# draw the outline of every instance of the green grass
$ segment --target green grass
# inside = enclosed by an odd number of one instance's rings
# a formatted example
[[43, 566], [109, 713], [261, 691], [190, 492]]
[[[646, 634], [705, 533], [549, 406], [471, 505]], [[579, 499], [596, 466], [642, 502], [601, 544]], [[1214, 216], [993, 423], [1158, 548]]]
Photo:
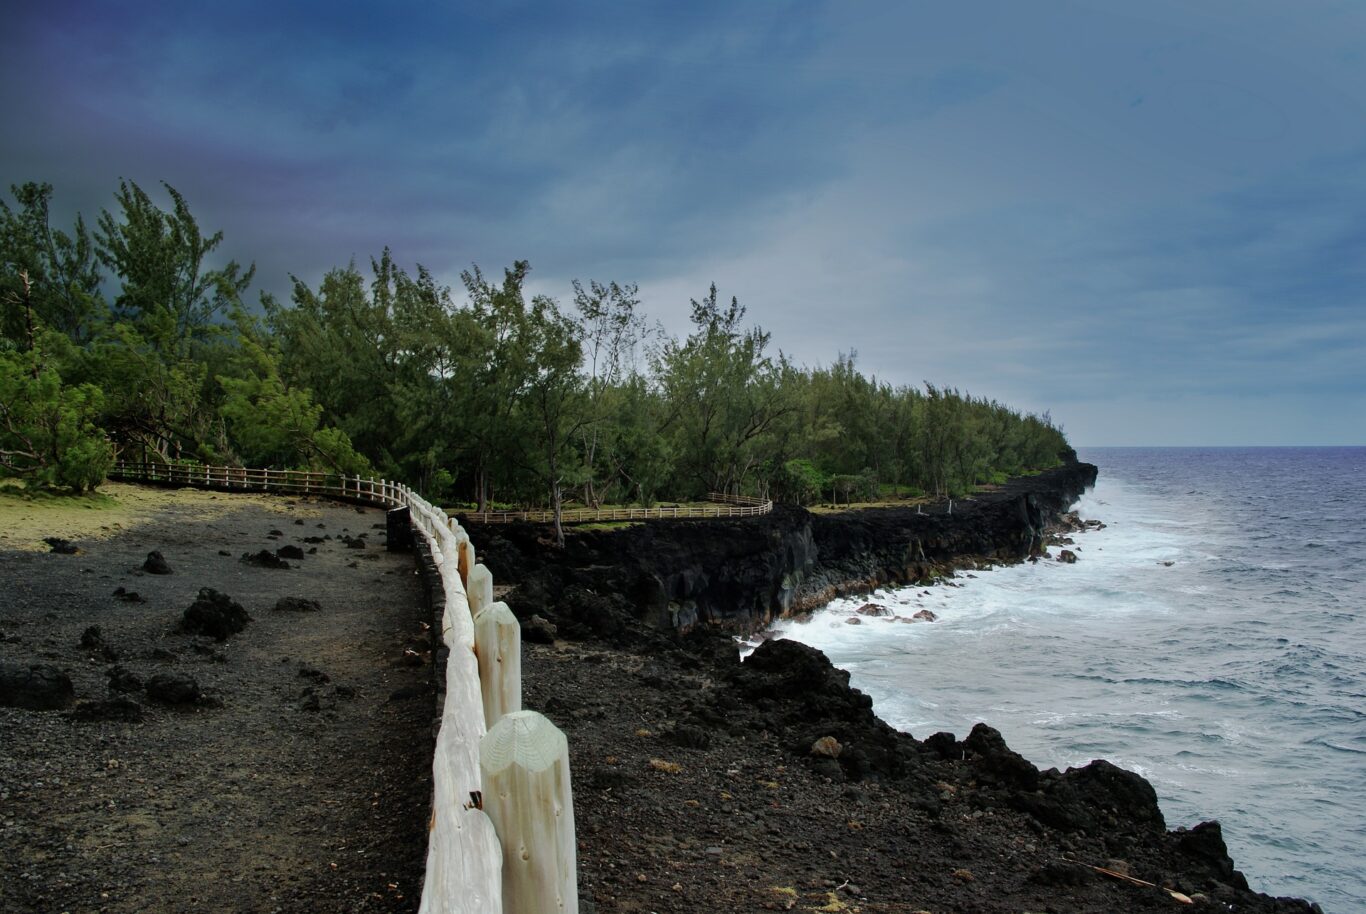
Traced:
[[119, 503], [114, 497], [98, 492], [75, 494], [67, 489], [50, 489], [39, 487], [30, 487], [21, 479], [2, 479], [0, 483], [0, 505], [34, 507], [71, 508], [98, 510], [116, 508]]

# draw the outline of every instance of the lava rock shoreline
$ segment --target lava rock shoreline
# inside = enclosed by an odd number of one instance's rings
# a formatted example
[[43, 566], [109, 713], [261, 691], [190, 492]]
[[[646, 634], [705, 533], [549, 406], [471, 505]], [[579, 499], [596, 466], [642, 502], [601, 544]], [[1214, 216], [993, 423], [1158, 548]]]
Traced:
[[769, 516], [737, 520], [651, 521], [617, 530], [572, 531], [563, 551], [549, 548], [547, 527], [537, 524], [479, 525], [460, 519], [474, 531], [480, 559], [494, 571], [498, 582], [519, 585], [509, 604], [521, 618], [537, 613], [556, 623], [564, 635], [629, 640], [636, 629], [687, 632], [698, 626], [750, 634], [783, 617], [815, 610], [837, 597], [905, 584], [933, 582], [960, 567], [1020, 561], [1042, 547], [1047, 530], [1096, 479], [1096, 466], [1073, 461], [1037, 475], [1021, 477], [970, 499], [912, 508], [881, 508], [821, 515], [796, 506], [777, 505]]
[[[1181, 907], [1172, 891], [1194, 899], [1195, 909], [1273, 913], [1318, 911], [1316, 904], [1254, 893], [1231, 859], [1217, 821], [1169, 831], [1153, 789], [1143, 778], [1100, 759], [1078, 769], [1039, 771], [984, 723], [962, 738], [943, 732], [919, 739], [890, 727], [873, 713], [871, 700], [819, 651], [793, 641], [767, 640], [741, 665], [733, 634], [757, 632], [777, 618], [813, 610], [833, 598], [901, 584], [929, 583], [960, 568], [1017, 561], [1039, 554], [1053, 525], [1096, 479], [1096, 467], [1074, 461], [961, 503], [820, 515], [782, 505], [764, 519], [648, 523], [615, 531], [575, 531], [562, 552], [548, 547], [547, 529], [538, 525], [476, 526], [474, 538], [518, 618], [560, 636], [550, 644], [526, 644], [527, 706], [542, 710], [569, 735], [581, 837], [581, 894], [603, 910], [726, 910], [735, 907], [788, 910], [805, 899], [862, 911], [1167, 911]], [[717, 864], [721, 856], [762, 861], [768, 887], [738, 889]], [[763, 793], [767, 809], [740, 803], [737, 784], [752, 770], [766, 771], [754, 783], [789, 791], [781, 800]], [[661, 889], [653, 870], [667, 856], [668, 874], [693, 873]], [[832, 859], [861, 861], [853, 878], [830, 865]]]

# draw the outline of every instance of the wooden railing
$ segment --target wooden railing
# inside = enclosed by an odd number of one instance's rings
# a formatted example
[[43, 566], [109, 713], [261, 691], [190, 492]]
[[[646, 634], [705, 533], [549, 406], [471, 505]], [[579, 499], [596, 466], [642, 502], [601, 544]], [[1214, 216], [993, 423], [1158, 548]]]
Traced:
[[[584, 508], [563, 510], [560, 521], [565, 524], [666, 519], [734, 518], [762, 516], [772, 512], [773, 503], [769, 500], [745, 496], [710, 493], [707, 499], [715, 504], [696, 505], [657, 506], [652, 508]], [[448, 508], [447, 513], [458, 515], [471, 524], [500, 524], [521, 521], [535, 523], [552, 523], [555, 515], [550, 511], [494, 511], [479, 512]]]
[[460, 524], [402, 484], [388, 480], [299, 471], [119, 462], [109, 476], [114, 479], [225, 490], [334, 497], [408, 510], [413, 528], [423, 535], [445, 593], [439, 632], [448, 651], [445, 695], [433, 759], [433, 801], [420, 914], [498, 914], [502, 912], [550, 912], [578, 914], [576, 847], [567, 747], [563, 734], [542, 715], [521, 709], [520, 627], [505, 603], [493, 602], [493, 578], [486, 566], [477, 563], [473, 543]]
[[387, 505], [402, 504], [398, 493], [411, 491], [396, 482], [374, 478], [310, 471], [264, 469], [167, 463], [142, 463], [118, 461], [110, 473], [110, 478], [162, 484], [232, 490], [339, 497]]

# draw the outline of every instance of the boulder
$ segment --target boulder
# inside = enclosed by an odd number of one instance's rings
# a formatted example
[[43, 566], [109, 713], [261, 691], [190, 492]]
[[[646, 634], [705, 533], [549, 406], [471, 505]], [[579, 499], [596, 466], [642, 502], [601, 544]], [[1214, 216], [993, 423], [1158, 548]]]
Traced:
[[118, 657], [117, 652], [104, 641], [100, 627], [95, 624], [86, 628], [82, 633], [79, 644], [82, 649], [110, 661], [116, 661]]
[[45, 537], [44, 541], [50, 548], [50, 552], [69, 555], [78, 553], [78, 547], [74, 544], [64, 539], [53, 537]]
[[1040, 774], [1037, 768], [1023, 757], [1008, 747], [999, 731], [983, 723], [977, 723], [963, 743], [963, 747], [967, 752], [974, 768], [984, 780], [1033, 790], [1039, 783]]
[[1070, 564], [1074, 564], [1077, 560], [1077, 555], [1072, 550], [1064, 549], [1059, 552], [1058, 559], [1061, 563]]
[[102, 721], [113, 721], [133, 723], [141, 722], [144, 717], [142, 706], [128, 698], [120, 696], [104, 700], [78, 702], [71, 716], [76, 720], [89, 722]]
[[199, 703], [204, 697], [202, 691], [194, 678], [184, 674], [174, 674], [158, 673], [147, 682], [147, 694], [149, 698], [170, 705], [186, 705]]
[[202, 588], [194, 602], [185, 610], [180, 627], [182, 632], [189, 634], [205, 634], [220, 642], [245, 629], [251, 618], [244, 608], [229, 597], [210, 588]]
[[25, 664], [0, 663], [0, 705], [33, 710], [55, 710], [69, 707], [74, 699], [74, 688], [68, 674], [49, 664]]
[[933, 612], [927, 609], [922, 609], [913, 614], [912, 619], [918, 621], [923, 621], [932, 622], [937, 621], [937, 615]]
[[1222, 835], [1222, 829], [1219, 821], [1206, 821], [1189, 830], [1180, 829], [1171, 834], [1179, 853], [1189, 861], [1197, 865], [1218, 881], [1246, 890], [1248, 885], [1242, 873], [1236, 870]]
[[276, 550], [277, 556], [282, 559], [287, 559], [302, 560], [304, 557], [304, 551], [300, 546], [294, 545], [285, 545]]
[[167, 575], [172, 573], [172, 569], [159, 551], [151, 551], [148, 554], [142, 566], [142, 570], [150, 574], [161, 575]]
[[866, 603], [856, 609], [856, 612], [861, 616], [884, 617], [893, 615], [892, 610], [885, 606], [873, 603]]
[[271, 551], [262, 549], [255, 553], [244, 553], [241, 558], [241, 562], [258, 567], [277, 569], [290, 569], [289, 563]]
[[135, 692], [142, 689], [142, 680], [134, 673], [121, 666], [116, 665], [105, 672], [109, 679], [108, 687], [112, 692]]

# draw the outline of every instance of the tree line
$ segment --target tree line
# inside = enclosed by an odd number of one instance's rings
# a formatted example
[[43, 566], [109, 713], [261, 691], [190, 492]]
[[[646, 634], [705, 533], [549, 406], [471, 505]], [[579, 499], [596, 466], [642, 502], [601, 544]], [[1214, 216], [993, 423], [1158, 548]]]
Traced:
[[289, 303], [263, 293], [256, 308], [245, 302], [255, 269], [220, 255], [224, 234], [203, 232], [182, 195], [165, 185], [166, 207], [126, 180], [91, 227], [79, 216], [65, 229], [52, 225], [50, 184], [12, 186], [13, 203], [0, 201], [0, 472], [79, 490], [97, 486], [116, 457], [318, 469], [399, 477], [437, 499], [475, 505], [640, 502], [697, 497], [709, 491], [756, 494], [802, 503], [876, 498], [887, 489], [946, 496], [1056, 463], [1068, 444], [1052, 421], [947, 387], [892, 385], [860, 372], [853, 353], [839, 355], [830, 366], [802, 367], [784, 355], [735, 298], [725, 301], [714, 285], [691, 305], [691, 330], [675, 338], [647, 319], [634, 284], [575, 280], [569, 302], [525, 292], [530, 265], [521, 260], [494, 277], [472, 266], [453, 290], [420, 265], [410, 273], [386, 249], [363, 269], [354, 262], [329, 271], [316, 286], [294, 277]]

